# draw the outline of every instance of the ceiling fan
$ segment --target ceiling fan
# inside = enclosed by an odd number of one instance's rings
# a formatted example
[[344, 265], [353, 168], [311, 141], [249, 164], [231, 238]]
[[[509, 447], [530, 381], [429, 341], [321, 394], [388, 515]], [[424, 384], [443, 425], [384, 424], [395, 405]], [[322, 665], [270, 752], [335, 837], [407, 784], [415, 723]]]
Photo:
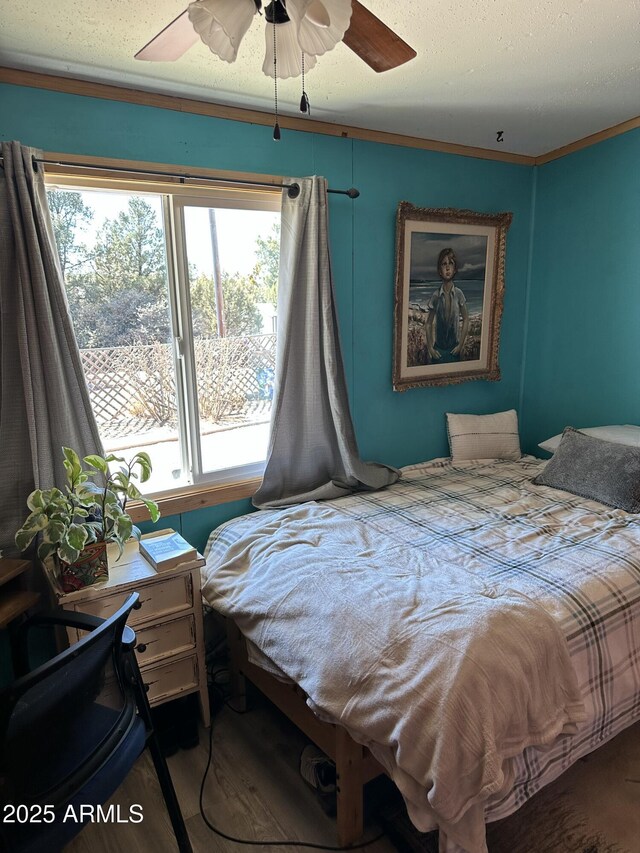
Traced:
[[[266, 22], [276, 26], [267, 28], [266, 39], [267, 54], [263, 67], [264, 74], [275, 77], [274, 47], [276, 30], [281, 41], [277, 49], [277, 76], [281, 78], [296, 76], [315, 65], [316, 58], [342, 41], [376, 72], [383, 72], [399, 66], [415, 57], [417, 52], [357, 0], [273, 0], [263, 9]], [[262, 14], [262, 0], [196, 0], [135, 54], [135, 59], [151, 61], [174, 61], [181, 57], [199, 38], [227, 63], [235, 61], [239, 44], [256, 13]]]

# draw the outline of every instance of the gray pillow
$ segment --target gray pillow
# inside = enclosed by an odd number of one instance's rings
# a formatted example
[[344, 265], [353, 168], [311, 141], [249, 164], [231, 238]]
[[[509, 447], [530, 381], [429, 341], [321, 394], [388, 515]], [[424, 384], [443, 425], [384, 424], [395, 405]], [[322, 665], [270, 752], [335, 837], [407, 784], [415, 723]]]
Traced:
[[[596, 437], [609, 442], [635, 446], [640, 448], [640, 426], [632, 425], [612, 425], [589, 428], [580, 428], [580, 432]], [[560, 443], [562, 436], [562, 432], [538, 444], [538, 446], [550, 453], [554, 453]]]
[[568, 426], [563, 432], [561, 441], [552, 458], [533, 482], [559, 489], [632, 513], [640, 512], [640, 448], [608, 442], [585, 434]]

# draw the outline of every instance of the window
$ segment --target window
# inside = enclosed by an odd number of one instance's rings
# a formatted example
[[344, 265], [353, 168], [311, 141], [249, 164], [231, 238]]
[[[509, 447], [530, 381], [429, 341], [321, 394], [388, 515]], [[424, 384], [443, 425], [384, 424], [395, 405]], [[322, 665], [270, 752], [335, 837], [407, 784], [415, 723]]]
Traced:
[[276, 307], [279, 256], [280, 192], [175, 186], [102, 179], [50, 177], [48, 196], [66, 289], [94, 413], [105, 449], [127, 458], [142, 449], [149, 453], [154, 470], [146, 491], [156, 493], [204, 483], [228, 482], [261, 474], [266, 455], [275, 363]]

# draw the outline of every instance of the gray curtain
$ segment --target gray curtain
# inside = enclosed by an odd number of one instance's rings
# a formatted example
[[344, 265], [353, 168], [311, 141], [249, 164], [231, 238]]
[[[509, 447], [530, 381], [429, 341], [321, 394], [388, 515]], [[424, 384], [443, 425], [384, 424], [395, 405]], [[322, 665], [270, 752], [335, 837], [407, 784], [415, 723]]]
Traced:
[[263, 482], [253, 498], [254, 506], [261, 508], [286, 506], [300, 502], [335, 498], [355, 491], [379, 489], [396, 481], [400, 473], [394, 468], [375, 462], [364, 462], [360, 459], [350, 413], [339, 339], [329, 254], [327, 184], [323, 177], [295, 179], [302, 189], [299, 196], [293, 200], [283, 191], [278, 306], [278, 331], [275, 385], [269, 446]]
[[26, 499], [33, 489], [64, 485], [61, 446], [70, 446], [82, 456], [103, 451], [91, 407], [67, 304], [46, 196], [42, 166], [34, 167], [33, 158], [42, 154], [15, 142], [2, 143], [2, 161], [0, 171], [0, 546], [6, 553], [15, 552], [13, 536], [28, 514]]

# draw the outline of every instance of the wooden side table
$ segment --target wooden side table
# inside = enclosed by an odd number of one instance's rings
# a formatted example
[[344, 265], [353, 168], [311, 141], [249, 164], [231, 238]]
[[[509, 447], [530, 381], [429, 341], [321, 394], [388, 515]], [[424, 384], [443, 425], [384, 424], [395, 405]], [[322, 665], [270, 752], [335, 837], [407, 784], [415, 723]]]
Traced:
[[[126, 544], [122, 557], [118, 560], [118, 546], [108, 545], [109, 580], [69, 593], [63, 593], [49, 567], [47, 575], [58, 602], [64, 609], [84, 612], [101, 617], [108, 617], [120, 607], [132, 592], [139, 592], [139, 601], [127, 623], [136, 631], [138, 661], [151, 707], [156, 706], [175, 698], [197, 692], [203, 725], [209, 727], [210, 719], [200, 585], [200, 567], [205, 564], [201, 555], [168, 571], [158, 572], [140, 555], [137, 540]], [[69, 629], [69, 642], [74, 642], [79, 638], [76, 629]]]
[[15, 630], [28, 610], [39, 601], [39, 593], [27, 590], [22, 587], [21, 580], [22, 574], [33, 566], [30, 560], [1, 557], [0, 562], [0, 629], [8, 629], [13, 672], [16, 677], [20, 672], [20, 658], [15, 639]]

